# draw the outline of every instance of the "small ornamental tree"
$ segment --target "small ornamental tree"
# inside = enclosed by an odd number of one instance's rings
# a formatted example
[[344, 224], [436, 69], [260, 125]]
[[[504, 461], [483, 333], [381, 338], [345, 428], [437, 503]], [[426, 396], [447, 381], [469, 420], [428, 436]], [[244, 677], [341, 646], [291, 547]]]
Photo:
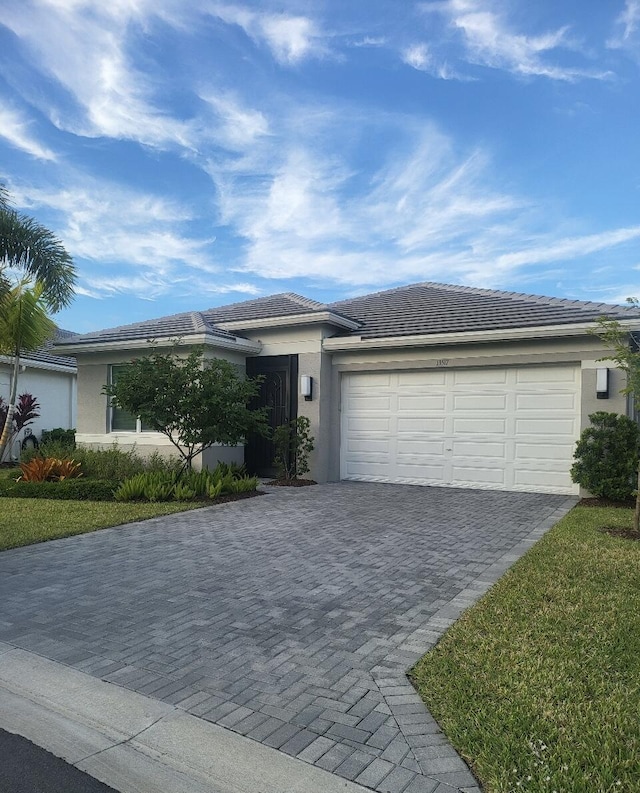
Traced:
[[[592, 332], [597, 336], [612, 350], [612, 354], [601, 360], [612, 360], [627, 375], [627, 385], [621, 392], [632, 396], [636, 410], [640, 409], [640, 352], [630, 336], [628, 329], [623, 328], [620, 322], [601, 316]], [[636, 532], [640, 531], [640, 463], [637, 468], [635, 495], [636, 501], [633, 525]], [[633, 307], [640, 310], [640, 304], [636, 298], [628, 298], [627, 302]]]
[[310, 453], [314, 448], [314, 439], [310, 432], [310, 420], [304, 416], [300, 416], [276, 428], [274, 432], [274, 444], [276, 452], [274, 461], [280, 478], [287, 480], [294, 480], [310, 471], [308, 459]]
[[248, 405], [258, 392], [260, 381], [244, 377], [232, 363], [222, 359], [205, 359], [202, 349], [196, 349], [184, 358], [172, 353], [155, 353], [135, 360], [121, 370], [115, 383], [104, 386], [103, 391], [111, 398], [114, 405], [136, 416], [150, 428], [165, 435], [176, 448], [183, 462], [183, 470], [190, 470], [194, 458], [213, 445], [233, 446], [244, 442], [249, 433], [268, 434], [265, 408], [251, 409]]
[[[11, 426], [8, 430], [8, 438], [5, 447], [10, 449], [14, 437], [24, 428], [32, 424], [34, 420], [40, 416], [39, 410], [40, 406], [35, 397], [28, 393], [24, 393], [18, 396], [15, 408], [12, 415]], [[0, 427], [4, 427], [7, 418], [8, 406], [2, 397], [0, 397]]]
[[600, 411], [590, 415], [591, 426], [583, 430], [574, 454], [575, 461], [571, 469], [572, 479], [590, 491], [594, 496], [615, 501], [626, 501], [632, 497], [636, 483], [638, 464], [638, 450], [640, 439], [640, 430], [635, 422], [626, 416], [614, 413]]

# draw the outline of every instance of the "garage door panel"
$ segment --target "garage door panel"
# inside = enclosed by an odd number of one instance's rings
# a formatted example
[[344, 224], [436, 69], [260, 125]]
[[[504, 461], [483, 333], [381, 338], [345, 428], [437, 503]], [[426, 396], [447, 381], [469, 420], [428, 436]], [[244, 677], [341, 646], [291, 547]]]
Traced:
[[418, 482], [423, 479], [428, 480], [430, 484], [442, 484], [446, 483], [444, 477], [444, 467], [441, 460], [434, 460], [429, 462], [414, 463], [408, 462], [399, 462], [397, 466], [394, 481], [398, 479], [410, 479]]
[[397, 457], [400, 459], [409, 456], [417, 457], [423, 455], [429, 456], [434, 455], [442, 456], [445, 451], [444, 440], [426, 440], [400, 438], [399, 435]]
[[359, 480], [564, 493], [578, 492], [569, 475], [575, 443], [579, 434], [579, 366], [543, 366], [461, 370], [394, 372], [376, 376], [375, 384], [365, 373], [349, 373], [343, 377], [342, 424], [342, 476]]
[[425, 432], [439, 434], [445, 431], [445, 417], [427, 417], [421, 416], [411, 417], [398, 416], [397, 421], [397, 429], [399, 433], [412, 434]]
[[568, 473], [564, 470], [551, 470], [547, 467], [544, 469], [538, 469], [531, 467], [516, 469], [514, 477], [514, 484], [522, 490], [536, 488], [549, 492], [557, 492], [563, 488], [565, 492], [573, 490], [573, 484]]
[[347, 448], [349, 452], [360, 453], [383, 454], [388, 454], [390, 446], [390, 441], [388, 438], [384, 439], [377, 439], [369, 437], [352, 437], [347, 442]]
[[505, 433], [506, 429], [506, 422], [504, 419], [496, 418], [489, 419], [477, 417], [478, 418], [454, 418], [453, 423], [453, 429], [454, 435], [501, 435]]
[[504, 459], [506, 454], [506, 442], [497, 442], [490, 440], [482, 441], [454, 440], [452, 449], [454, 457], [476, 458], [480, 459], [489, 458]]
[[421, 390], [426, 386], [432, 387], [435, 386], [443, 386], [446, 381], [446, 372], [437, 370], [427, 371], [422, 371], [403, 372], [396, 373], [398, 387], [402, 388], [407, 386], [417, 388]]
[[576, 396], [574, 393], [560, 392], [552, 393], [544, 392], [534, 392], [530, 393], [520, 393], [516, 394], [516, 410], [521, 411], [531, 411], [537, 414], [548, 412], [567, 411], [573, 414], [576, 409]]
[[505, 385], [507, 381], [507, 370], [497, 370], [477, 368], [479, 369], [459, 370], [452, 370], [452, 377], [454, 386], [477, 385], [500, 387]]
[[391, 420], [389, 417], [379, 416], [355, 415], [351, 415], [346, 420], [347, 433], [356, 432], [362, 432], [366, 433], [373, 432], [390, 432], [391, 424]]
[[467, 411], [476, 413], [479, 411], [504, 411], [506, 407], [506, 395], [501, 393], [489, 394], [454, 394], [454, 410]]
[[571, 418], [537, 418], [516, 419], [515, 426], [516, 435], [541, 435], [550, 436], [555, 438], [564, 436], [573, 438], [576, 434], [577, 423], [577, 419]]
[[376, 396], [362, 394], [364, 395], [354, 395], [349, 398], [347, 405], [347, 409], [351, 412], [378, 411], [386, 413], [390, 412], [392, 395], [380, 395]]
[[399, 392], [397, 397], [398, 403], [398, 413], [420, 413], [439, 412], [444, 410], [446, 402], [446, 396], [442, 394], [433, 395], [417, 394], [416, 395]]
[[505, 472], [503, 467], [490, 468], [479, 466], [477, 467], [469, 464], [465, 465], [452, 465], [452, 483], [477, 484], [505, 485]]
[[564, 461], [571, 458], [574, 448], [572, 443], [565, 444], [559, 443], [551, 438], [547, 443], [520, 442], [516, 442], [515, 447], [515, 458], [522, 460], [533, 459], [550, 461], [555, 460]]
[[516, 383], [539, 383], [543, 378], [545, 385], [556, 384], [568, 384], [575, 385], [577, 382], [577, 374], [579, 371], [577, 367], [561, 367], [525, 367], [515, 370], [515, 379]]

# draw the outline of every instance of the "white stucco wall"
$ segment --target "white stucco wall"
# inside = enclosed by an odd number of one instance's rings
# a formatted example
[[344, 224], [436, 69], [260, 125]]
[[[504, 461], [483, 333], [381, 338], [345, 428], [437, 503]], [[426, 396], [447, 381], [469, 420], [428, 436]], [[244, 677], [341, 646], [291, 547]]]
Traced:
[[[56, 371], [33, 366], [26, 360], [24, 370], [20, 372], [17, 391], [19, 395], [23, 393], [30, 393], [36, 398], [40, 406], [40, 416], [28, 427], [38, 438], [42, 431], [57, 428], [69, 429], [76, 427], [76, 374], [72, 371]], [[7, 402], [10, 390], [10, 365], [0, 362], [0, 394]]]

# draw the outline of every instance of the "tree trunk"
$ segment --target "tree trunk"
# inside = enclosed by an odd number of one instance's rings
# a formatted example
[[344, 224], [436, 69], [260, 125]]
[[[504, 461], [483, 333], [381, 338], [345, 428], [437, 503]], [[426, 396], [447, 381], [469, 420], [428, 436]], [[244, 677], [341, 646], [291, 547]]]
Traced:
[[16, 404], [17, 389], [20, 359], [20, 353], [17, 349], [14, 356], [14, 364], [11, 382], [11, 389], [5, 422], [0, 439], [0, 462], [2, 462], [7, 445], [11, 437], [11, 430]]

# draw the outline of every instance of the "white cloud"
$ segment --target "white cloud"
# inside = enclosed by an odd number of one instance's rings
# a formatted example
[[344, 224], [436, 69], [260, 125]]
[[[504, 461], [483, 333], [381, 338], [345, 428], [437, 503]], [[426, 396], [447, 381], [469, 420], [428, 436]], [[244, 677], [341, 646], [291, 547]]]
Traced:
[[305, 16], [296, 16], [253, 11], [233, 5], [216, 4], [211, 12], [228, 24], [238, 25], [254, 40], [266, 43], [277, 61], [286, 65], [295, 64], [307, 58], [325, 55], [327, 51], [324, 35], [319, 29], [315, 21]]
[[6, 140], [13, 146], [38, 159], [49, 161], [55, 161], [58, 157], [53, 151], [38, 141], [30, 132], [31, 125], [28, 119], [20, 112], [5, 106], [0, 108], [0, 136]]
[[402, 60], [408, 65], [418, 70], [427, 71], [431, 71], [433, 63], [427, 44], [414, 44], [403, 51], [402, 56]]
[[3, 23], [19, 37], [31, 50], [34, 62], [43, 73], [54, 78], [66, 93], [66, 98], [53, 99], [31, 91], [31, 97], [60, 129], [84, 136], [102, 136], [136, 140], [151, 146], [164, 146], [171, 143], [187, 147], [192, 145], [193, 130], [190, 123], [163, 111], [154, 100], [158, 89], [153, 76], [136, 69], [127, 52], [131, 30], [154, 14], [152, 0], [123, 0], [101, 4], [80, 0], [50, 0], [44, 4], [28, 0], [20, 3], [12, 2], [3, 12]]
[[609, 77], [611, 73], [549, 63], [548, 56], [556, 50], [576, 50], [577, 46], [570, 37], [568, 28], [563, 27], [537, 35], [529, 35], [514, 32], [500, 15], [489, 8], [486, 0], [445, 0], [444, 2], [424, 3], [421, 7], [424, 11], [442, 14], [450, 28], [460, 34], [464, 48], [464, 59], [477, 65], [498, 69], [525, 76], [540, 76], [555, 80], [571, 82], [583, 78], [603, 79]]
[[616, 19], [614, 25], [614, 33], [607, 43], [610, 48], [617, 49], [625, 49], [634, 50], [640, 53], [640, 0], [626, 0], [624, 9]]

